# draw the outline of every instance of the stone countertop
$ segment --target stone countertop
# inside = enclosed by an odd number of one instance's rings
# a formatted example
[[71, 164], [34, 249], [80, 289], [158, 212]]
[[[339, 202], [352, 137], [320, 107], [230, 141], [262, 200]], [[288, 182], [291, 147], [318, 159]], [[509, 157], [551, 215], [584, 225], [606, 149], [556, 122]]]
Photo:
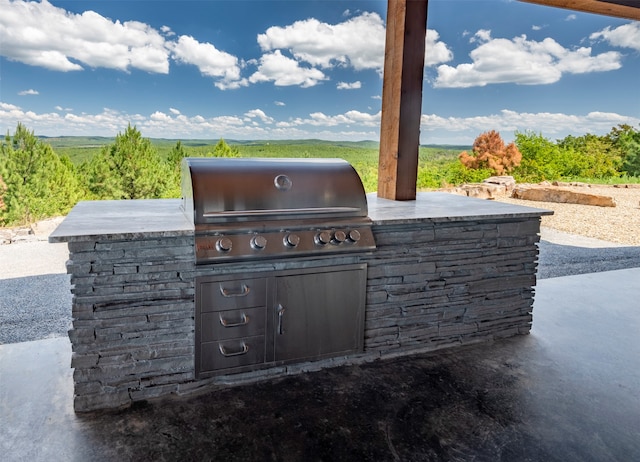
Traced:
[[49, 239], [50, 243], [80, 241], [99, 236], [111, 239], [130, 239], [143, 236], [147, 238], [152, 237], [168, 237], [186, 235], [192, 235], [194, 231], [193, 223], [185, 216], [180, 207], [181, 199], [147, 199], [137, 200], [84, 201], [77, 204], [58, 227], [50, 234]]
[[[49, 242], [55, 243], [87, 240], [98, 236], [111, 239], [130, 239], [140, 237], [167, 237], [193, 234], [194, 226], [180, 209], [181, 199], [149, 199], [137, 200], [88, 201], [78, 203], [59, 226], [49, 235]], [[413, 201], [395, 201], [378, 198], [375, 192], [367, 195], [369, 214], [374, 224], [400, 224], [421, 221], [437, 222], [503, 218], [526, 218], [552, 214], [552, 211], [479, 199], [439, 192], [426, 192], [417, 194], [417, 199]]]
[[422, 192], [417, 194], [416, 200], [406, 201], [395, 201], [376, 197], [376, 193], [367, 194], [369, 216], [375, 225], [392, 224], [402, 224], [419, 221], [435, 222], [472, 220], [483, 219], [524, 218], [539, 217], [545, 215], [552, 215], [553, 211], [474, 198], [441, 192]]

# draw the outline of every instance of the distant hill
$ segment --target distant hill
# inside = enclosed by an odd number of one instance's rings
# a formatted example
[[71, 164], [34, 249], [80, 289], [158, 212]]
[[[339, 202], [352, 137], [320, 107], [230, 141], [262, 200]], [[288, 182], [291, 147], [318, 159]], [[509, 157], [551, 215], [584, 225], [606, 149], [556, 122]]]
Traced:
[[[342, 146], [351, 148], [372, 149], [379, 149], [379, 142], [371, 140], [365, 140], [352, 142], [348, 141], [330, 141], [317, 139], [289, 140], [244, 140], [224, 139], [229, 145], [246, 146], [254, 146], [277, 145], [316, 146], [321, 145], [338, 147]], [[64, 136], [54, 137], [40, 136], [39, 138], [48, 143], [54, 148], [92, 148], [104, 146], [113, 143], [116, 137], [86, 136]], [[191, 147], [214, 146], [220, 139], [179, 139], [151, 138], [152, 144], [160, 146], [175, 145], [176, 141], [181, 141], [182, 145]], [[439, 145], [427, 144], [420, 147], [447, 150], [471, 150], [471, 146], [459, 145]]]
[[40, 139], [49, 144], [55, 149], [58, 148], [70, 148], [68, 147], [76, 148], [99, 147], [115, 142], [115, 137], [84, 136], [63, 136], [55, 137], [39, 136]]

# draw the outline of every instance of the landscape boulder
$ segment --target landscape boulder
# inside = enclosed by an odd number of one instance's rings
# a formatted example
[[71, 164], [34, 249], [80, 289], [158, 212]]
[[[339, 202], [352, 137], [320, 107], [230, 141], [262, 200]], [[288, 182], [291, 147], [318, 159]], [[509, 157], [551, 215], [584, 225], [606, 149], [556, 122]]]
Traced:
[[471, 197], [485, 199], [494, 199], [500, 196], [507, 196], [512, 191], [516, 184], [515, 179], [511, 176], [494, 176], [483, 180], [483, 183], [471, 183], [445, 190], [451, 193]]
[[483, 180], [483, 184], [498, 185], [503, 187], [506, 192], [510, 192], [514, 189], [516, 185], [516, 181], [513, 176], [493, 176]]
[[564, 189], [535, 186], [518, 186], [513, 191], [511, 197], [518, 199], [543, 202], [564, 203], [587, 205], [605, 207], [616, 207], [616, 202], [612, 197], [578, 192]]

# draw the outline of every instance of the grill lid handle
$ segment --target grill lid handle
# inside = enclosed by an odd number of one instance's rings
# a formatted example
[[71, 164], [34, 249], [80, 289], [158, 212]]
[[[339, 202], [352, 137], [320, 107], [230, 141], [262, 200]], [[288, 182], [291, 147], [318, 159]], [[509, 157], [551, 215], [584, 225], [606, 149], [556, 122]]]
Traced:
[[276, 215], [287, 216], [297, 215], [311, 213], [313, 214], [324, 215], [344, 213], [356, 213], [360, 211], [360, 208], [350, 207], [323, 207], [321, 208], [307, 208], [285, 209], [272, 209], [250, 210], [240, 210], [216, 212], [204, 212], [202, 216], [205, 218], [228, 217], [243, 216], [255, 216], [255, 217]]

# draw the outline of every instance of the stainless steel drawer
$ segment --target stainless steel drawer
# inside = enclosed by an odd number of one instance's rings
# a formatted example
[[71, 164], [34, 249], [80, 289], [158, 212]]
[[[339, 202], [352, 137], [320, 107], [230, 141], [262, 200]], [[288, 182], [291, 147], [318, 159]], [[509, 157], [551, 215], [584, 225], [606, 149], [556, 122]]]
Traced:
[[266, 294], [266, 278], [257, 278], [255, 279], [243, 279], [223, 281], [205, 282], [197, 285], [200, 291], [199, 300], [201, 312], [220, 311], [260, 306], [264, 306]]
[[261, 363], [265, 361], [265, 336], [246, 337], [245, 338], [201, 343], [200, 366], [200, 370], [204, 372], [237, 367]]
[[202, 313], [200, 322], [201, 342], [207, 342], [236, 338], [264, 335], [265, 331], [265, 316], [266, 308], [262, 306], [260, 307], [223, 311]]

